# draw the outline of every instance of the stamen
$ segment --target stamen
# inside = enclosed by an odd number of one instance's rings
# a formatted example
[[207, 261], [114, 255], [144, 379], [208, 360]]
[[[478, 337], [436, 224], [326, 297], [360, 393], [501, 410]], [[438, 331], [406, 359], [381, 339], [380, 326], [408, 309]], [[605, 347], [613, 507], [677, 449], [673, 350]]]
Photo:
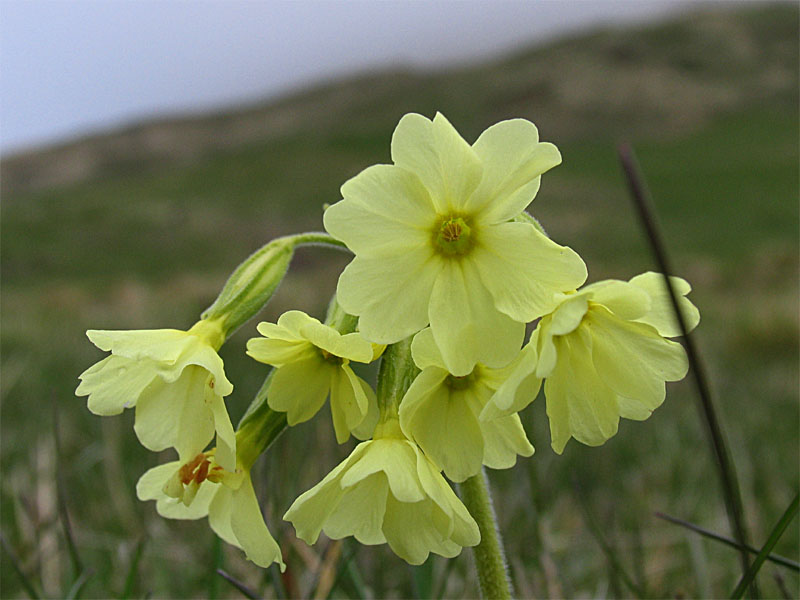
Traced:
[[467, 223], [462, 217], [455, 216], [451, 216], [443, 219], [434, 231], [434, 244], [441, 253], [450, 256], [467, 254], [474, 242], [471, 229]]

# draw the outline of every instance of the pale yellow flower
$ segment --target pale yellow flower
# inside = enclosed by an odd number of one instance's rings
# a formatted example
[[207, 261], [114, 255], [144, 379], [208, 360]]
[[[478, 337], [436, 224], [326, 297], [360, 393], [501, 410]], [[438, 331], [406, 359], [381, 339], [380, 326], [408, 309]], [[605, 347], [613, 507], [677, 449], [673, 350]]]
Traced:
[[244, 550], [248, 559], [265, 568], [276, 562], [284, 569], [280, 548], [267, 528], [251, 481], [249, 468], [243, 467], [240, 462], [233, 472], [225, 470], [217, 463], [214, 451], [199, 454], [187, 461], [180, 460], [160, 465], [149, 470], [137, 482], [137, 496], [141, 501], [156, 500], [156, 509], [162, 517], [174, 519], [199, 519], [207, 516], [212, 530], [226, 542]]
[[300, 496], [292, 505], [283, 518], [293, 523], [299, 537], [310, 544], [315, 543], [321, 531], [334, 540], [352, 535], [360, 542], [367, 545], [387, 543], [396, 554], [411, 564], [422, 564], [431, 552], [447, 557], [453, 557], [459, 554], [463, 546], [474, 546], [481, 540], [477, 524], [434, 465], [415, 444], [404, 437], [395, 418], [378, 425], [374, 440], [360, 443], [352, 453], [318, 484]]
[[113, 353], [80, 374], [81, 383], [75, 391], [78, 396], [88, 395], [88, 409], [98, 415], [117, 415], [127, 408], [135, 407], [136, 415], [134, 429], [141, 443], [150, 450], [159, 451], [174, 446], [181, 456], [194, 456], [203, 450], [217, 433], [218, 462], [233, 471], [235, 460], [235, 435], [223, 398], [232, 392], [233, 386], [225, 376], [223, 362], [216, 352], [224, 340], [224, 334], [218, 322], [202, 320], [187, 331], [165, 329], [155, 330], [109, 331], [89, 330], [86, 335], [98, 348]]
[[393, 164], [371, 166], [341, 186], [342, 200], [325, 210], [325, 228], [344, 243], [357, 255], [340, 276], [336, 297], [345, 311], [358, 316], [360, 332], [375, 343], [394, 343], [417, 332], [429, 324], [448, 371], [457, 376], [469, 375], [477, 362], [495, 369], [512, 361], [524, 335], [524, 324], [556, 308], [555, 294], [577, 288], [586, 278], [586, 268], [577, 253], [552, 241], [530, 223], [509, 222], [521, 213], [538, 192], [541, 174], [562, 162], [554, 145], [540, 142], [535, 125], [519, 118], [490, 126], [471, 147], [440, 113], [432, 121], [415, 113], [403, 116], [394, 133], [391, 146]]
[[[681, 380], [689, 368], [683, 346], [664, 338], [679, 333], [661, 274], [645, 273], [628, 282], [608, 280], [589, 285], [575, 293], [562, 295], [559, 306], [541, 320], [509, 381], [501, 386], [482, 411], [481, 419], [489, 420], [520, 410], [534, 399], [535, 394], [519, 394], [519, 385], [534, 389], [543, 378], [553, 449], [560, 454], [571, 437], [590, 446], [600, 445], [616, 434], [620, 417], [644, 421], [665, 399], [665, 382]], [[691, 289], [687, 282], [679, 278], [671, 278], [681, 296], [680, 306], [690, 331], [699, 323], [699, 312], [685, 296]]]
[[400, 424], [407, 437], [416, 442], [430, 459], [444, 470], [445, 476], [459, 483], [479, 473], [482, 464], [492, 468], [510, 468], [515, 464], [517, 455], [531, 456], [535, 450], [528, 440], [518, 415], [512, 414], [489, 420], [479, 421], [481, 411], [497, 389], [514, 370], [514, 365], [501, 369], [490, 369], [478, 363], [468, 376], [456, 377], [448, 372], [429, 327], [415, 336], [412, 345], [412, 355], [416, 364], [422, 371], [413, 382], [402, 399], [399, 409]]
[[341, 334], [333, 328], [297, 310], [284, 313], [276, 323], [260, 322], [256, 329], [265, 337], [249, 339], [246, 353], [256, 360], [277, 367], [267, 393], [269, 406], [274, 410], [287, 413], [288, 424], [292, 426], [310, 419], [316, 414], [330, 394], [332, 415], [337, 442], [344, 443], [353, 434], [363, 439], [370, 436], [378, 418], [378, 410], [374, 392], [368, 384], [353, 372], [350, 362], [370, 363], [378, 351], [358, 333]]

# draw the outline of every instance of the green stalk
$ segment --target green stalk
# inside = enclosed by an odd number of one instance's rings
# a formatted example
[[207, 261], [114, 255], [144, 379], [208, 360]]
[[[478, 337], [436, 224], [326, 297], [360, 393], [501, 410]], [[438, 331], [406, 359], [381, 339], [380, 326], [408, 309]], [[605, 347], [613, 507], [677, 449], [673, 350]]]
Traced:
[[478, 524], [482, 540], [473, 549], [483, 599], [493, 599], [506, 600], [512, 597], [511, 583], [507, 570], [507, 565], [489, 488], [485, 468], [480, 473], [466, 480], [460, 485], [463, 501], [468, 510]]

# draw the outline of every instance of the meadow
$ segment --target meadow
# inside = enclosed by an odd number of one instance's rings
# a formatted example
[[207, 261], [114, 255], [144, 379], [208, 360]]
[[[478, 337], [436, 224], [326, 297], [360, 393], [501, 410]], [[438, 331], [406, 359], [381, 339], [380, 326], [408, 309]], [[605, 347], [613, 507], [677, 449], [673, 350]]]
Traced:
[[[212, 300], [237, 262], [274, 236], [321, 228], [322, 205], [339, 200], [339, 185], [368, 165], [388, 161], [393, 126], [405, 112], [444, 113], [469, 142], [489, 124], [511, 117], [529, 117], [562, 152], [563, 164], [546, 175], [531, 210], [554, 239], [579, 251], [589, 268], [589, 280], [630, 277], [656, 267], [631, 203], [616, 156], [617, 143], [631, 141], [647, 180], [676, 270], [691, 283], [702, 318], [696, 337], [737, 471], [752, 544], [760, 547], [800, 486], [798, 355], [798, 176], [798, 9], [796, 5], [717, 7], [656, 26], [589, 33], [490, 62], [430, 74], [396, 70], [329, 84], [271, 103], [201, 118], [167, 119], [80, 141], [49, 152], [4, 160], [0, 265], [2, 270], [0, 513], [3, 541], [36, 591], [47, 597], [242, 597], [215, 572], [220, 567], [265, 597], [474, 598], [479, 593], [469, 551], [450, 561], [434, 556], [422, 567], [409, 567], [384, 547], [360, 547], [351, 540], [306, 546], [280, 518], [288, 506], [350, 452], [353, 442], [337, 447], [326, 414], [286, 432], [257, 464], [257, 489], [270, 529], [284, 550], [289, 568], [284, 578], [248, 563], [237, 549], [221, 544], [203, 522], [168, 522], [135, 498], [134, 485], [142, 472], [172, 456], [155, 456], [136, 443], [132, 414], [100, 419], [74, 393], [78, 374], [103, 355], [86, 340], [85, 329], [188, 328]], [[721, 597], [730, 594], [741, 574], [737, 551], [654, 516], [660, 511], [730, 536], [715, 463], [691, 378], [668, 386], [666, 403], [646, 422], [622, 421], [618, 435], [597, 449], [570, 442], [561, 457], [551, 450], [543, 397], [521, 414], [537, 454], [489, 476], [515, 588], [520, 597]], [[268, 372], [243, 354], [257, 320], [272, 320], [293, 307], [321, 318], [347, 255], [313, 247], [297, 252], [288, 277], [258, 319], [243, 327], [220, 351], [234, 390], [227, 402], [236, 423]], [[758, 578], [763, 597], [797, 597], [798, 573], [767, 563]], [[78, 154], [92, 158], [80, 174], [37, 184], [48, 163]], [[27, 595], [5, 550], [0, 568], [0, 596], [9, 598]], [[798, 561], [800, 538], [796, 521], [779, 540], [774, 552]], [[130, 142], [160, 132], [171, 143], [156, 149]], [[234, 134], [254, 121], [273, 124], [258, 134]], [[70, 535], [85, 576], [78, 586]], [[69, 515], [71, 534], [65, 536], [63, 512]]]

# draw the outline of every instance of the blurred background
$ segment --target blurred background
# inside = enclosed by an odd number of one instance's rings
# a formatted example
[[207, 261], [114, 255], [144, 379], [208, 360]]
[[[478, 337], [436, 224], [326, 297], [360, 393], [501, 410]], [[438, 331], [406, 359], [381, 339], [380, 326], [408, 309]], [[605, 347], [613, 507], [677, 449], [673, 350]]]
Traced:
[[[114, 2], [5, 2], [0, 3], [0, 164], [2, 286], [0, 508], [4, 549], [0, 571], [1, 597], [26, 596], [18, 568], [37, 593], [52, 597], [242, 597], [214, 571], [221, 567], [265, 597], [477, 597], [469, 550], [450, 562], [437, 556], [412, 569], [385, 548], [322, 541], [308, 548], [280, 518], [296, 496], [314, 484], [351, 451], [353, 442], [337, 447], [326, 413], [284, 434], [257, 466], [256, 483], [270, 529], [286, 551], [287, 575], [261, 570], [215, 538], [205, 522], [167, 522], [134, 497], [135, 480], [148, 468], [173, 457], [148, 453], [134, 439], [131, 411], [115, 419], [94, 417], [74, 394], [78, 374], [103, 356], [84, 336], [85, 329], [187, 328], [213, 299], [230, 271], [251, 252], [274, 236], [321, 228], [323, 204], [338, 201], [340, 184], [371, 164], [389, 161], [390, 135], [402, 114], [443, 112], [470, 143], [488, 126], [507, 117], [528, 117], [563, 152], [563, 164], [546, 175], [532, 210], [555, 240], [580, 252], [593, 279], [630, 277], [655, 266], [617, 164], [616, 145], [631, 141], [647, 178], [677, 271], [691, 282], [702, 317], [696, 336], [739, 476], [751, 542], [760, 547], [798, 489], [798, 7], [797, 3], [583, 2]], [[736, 551], [653, 516], [658, 510], [730, 536], [714, 459], [691, 381], [668, 385], [667, 402], [645, 423], [622, 421], [618, 435], [598, 449], [571, 442], [560, 457], [551, 452], [543, 398], [521, 414], [537, 454], [490, 476], [514, 584], [520, 597], [708, 597], [729, 595], [741, 574]], [[321, 317], [347, 256], [330, 251], [308, 248], [297, 252], [289, 275], [259, 319], [272, 320], [293, 307]], [[235, 423], [263, 381], [267, 368], [244, 356], [244, 344], [255, 330], [248, 324], [221, 351], [235, 390], [227, 403]], [[798, 573], [767, 562], [758, 579], [765, 597], [797, 597]], [[774, 551], [797, 561], [800, 543], [795, 521]]]

